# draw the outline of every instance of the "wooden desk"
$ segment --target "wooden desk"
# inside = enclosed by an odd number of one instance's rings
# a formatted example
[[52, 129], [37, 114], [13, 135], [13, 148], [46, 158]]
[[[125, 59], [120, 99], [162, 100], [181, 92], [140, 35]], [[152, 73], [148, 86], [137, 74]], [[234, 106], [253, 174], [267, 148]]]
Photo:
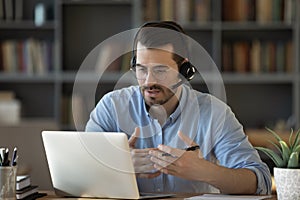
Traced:
[[[102, 200], [98, 198], [97, 199], [91, 198], [70, 198], [58, 197], [54, 195], [54, 192], [47, 192], [48, 195], [41, 198], [38, 198], [38, 200]], [[183, 200], [183, 199], [195, 196], [201, 195], [202, 194], [188, 193], [179, 193], [175, 195], [177, 196], [166, 198], [154, 198], [157, 200], [161, 199], [170, 200]], [[277, 200], [277, 199], [276, 195], [272, 195], [272, 198], [268, 198], [268, 200]], [[107, 199], [102, 199], [105, 200], [109, 200]]]

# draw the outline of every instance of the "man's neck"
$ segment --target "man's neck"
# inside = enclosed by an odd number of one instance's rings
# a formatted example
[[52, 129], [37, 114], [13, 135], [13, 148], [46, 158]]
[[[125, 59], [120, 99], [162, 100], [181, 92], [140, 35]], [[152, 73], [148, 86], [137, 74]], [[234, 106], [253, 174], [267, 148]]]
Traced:
[[154, 105], [149, 108], [149, 114], [154, 118], [158, 120], [161, 125], [163, 125], [169, 117], [176, 109], [178, 107], [180, 96], [182, 91], [182, 87], [179, 87], [176, 92], [165, 104], [159, 105]]

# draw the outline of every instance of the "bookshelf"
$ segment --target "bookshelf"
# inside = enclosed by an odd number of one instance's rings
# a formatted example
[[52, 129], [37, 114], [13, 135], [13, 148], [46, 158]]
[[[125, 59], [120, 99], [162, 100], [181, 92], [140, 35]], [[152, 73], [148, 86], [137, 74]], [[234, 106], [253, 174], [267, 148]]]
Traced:
[[[216, 1], [186, 1], [187, 5], [173, 1], [162, 0], [155, 5], [157, 9], [153, 9], [153, 5], [146, 7], [151, 1], [145, 1], [141, 6], [146, 6], [144, 14], [140, 15], [142, 19], [168, 19], [180, 21], [187, 33], [204, 47], [212, 57], [221, 72], [225, 86], [227, 98], [227, 102], [233, 110], [246, 129], [251, 128], [262, 128], [266, 125], [272, 127], [276, 125], [278, 121], [285, 120], [288, 126], [292, 126], [299, 127], [299, 56], [299, 15], [295, 11], [299, 6], [299, 2], [287, 0], [281, 1], [230, 0]], [[207, 18], [203, 21], [195, 20], [195, 11], [200, 5], [211, 9]], [[187, 12], [189, 17], [182, 18], [178, 17], [178, 13]], [[169, 16], [165, 18], [167, 16], [160, 14], [164, 9], [173, 11], [166, 11]], [[194, 81], [193, 83], [196, 89], [201, 81]], [[149, 12], [148, 7], [151, 10], [158, 10], [158, 12]], [[166, 8], [165, 4], [170, 4]], [[256, 47], [255, 54], [253, 48]], [[230, 46], [229, 51], [226, 47]]]
[[[280, 14], [265, 15], [260, 14], [266, 12], [266, 5], [257, 5], [256, 0], [197, 0], [193, 1], [169, 0], [111, 0], [86, 0], [76, 1], [70, 0], [42, 1], [51, 12], [49, 19], [44, 25], [38, 27], [34, 25], [33, 7], [40, 1], [30, 0], [23, 5], [24, 14], [22, 21], [0, 21], [0, 27], [1, 31], [0, 36], [1, 42], [6, 39], [23, 40], [33, 37], [42, 40], [52, 41], [55, 51], [50, 69], [43, 73], [24, 73], [17, 71], [12, 73], [0, 72], [0, 90], [13, 90], [22, 103], [22, 118], [45, 118], [55, 121], [61, 129], [74, 129], [71, 109], [71, 98], [76, 73], [88, 53], [95, 48], [98, 44], [114, 34], [133, 28], [137, 28], [147, 20], [173, 19], [179, 22], [190, 36], [201, 44], [212, 58], [222, 73], [226, 91], [227, 101], [245, 128], [260, 128], [266, 125], [274, 126], [278, 120], [288, 121], [292, 126], [299, 127], [300, 119], [300, 80], [299, 71], [300, 27], [300, 18], [297, 12], [293, 15], [291, 9], [300, 7], [298, 1], [292, 0], [282, 0], [273, 2], [281, 2], [280, 6], [273, 4], [271, 0], [263, 1], [268, 5], [273, 5], [274, 11], [280, 9]], [[94, 98], [98, 101], [103, 94], [113, 89], [119, 78], [123, 76], [126, 70], [118, 71], [118, 69], [109, 71], [100, 79], [101, 84]], [[256, 60], [259, 53], [250, 53], [255, 45], [259, 49], [264, 49], [268, 52], [273, 52], [271, 57], [268, 53], [262, 53], [271, 58], [253, 61], [252, 54], [256, 55]], [[85, 85], [93, 84], [98, 78], [94, 71], [87, 71], [80, 81]], [[191, 82], [194, 88], [204, 91], [208, 91], [202, 79], [198, 76]], [[286, 54], [288, 43], [292, 48], [287, 55], [280, 59], [278, 55]], [[247, 12], [236, 12], [236, 10], [249, 8]], [[272, 67], [263, 68], [262, 65], [273, 63]], [[228, 12], [227, 4], [236, 6], [231, 7], [232, 12]], [[80, 102], [92, 97], [83, 96]], [[130, 51], [126, 59], [127, 67], [130, 56]], [[87, 108], [83, 113], [89, 113], [91, 109]], [[270, 60], [261, 64], [261, 60]], [[116, 61], [115, 65], [120, 65], [120, 61]], [[248, 6], [250, 1], [255, 6]], [[249, 66], [257, 64], [254, 69]], [[275, 66], [274, 62], [282, 64]], [[227, 50], [228, 56], [224, 56]], [[83, 121], [81, 128], [85, 125]], [[274, 49], [279, 49], [277, 53]]]
[[[35, 0], [27, 1], [10, 1], [13, 6], [12, 8], [3, 7], [5, 15], [2, 13], [0, 24], [1, 61], [0, 68], [0, 90], [9, 91], [13, 91], [16, 97], [21, 103], [21, 113], [22, 119], [33, 118], [37, 119], [41, 118], [54, 120], [58, 114], [55, 108], [55, 101], [58, 97], [56, 90], [57, 85], [55, 80], [56, 72], [54, 58], [52, 54], [53, 50], [55, 26], [54, 20], [53, 3], [45, 0], [41, 1]], [[44, 3], [46, 13], [46, 19], [45, 23], [39, 26], [35, 25], [34, 20], [34, 9], [38, 2]], [[20, 3], [21, 10], [18, 18], [14, 16], [17, 13], [15, 9]], [[14, 14], [12, 18], [8, 19], [6, 14], [10, 12]]]

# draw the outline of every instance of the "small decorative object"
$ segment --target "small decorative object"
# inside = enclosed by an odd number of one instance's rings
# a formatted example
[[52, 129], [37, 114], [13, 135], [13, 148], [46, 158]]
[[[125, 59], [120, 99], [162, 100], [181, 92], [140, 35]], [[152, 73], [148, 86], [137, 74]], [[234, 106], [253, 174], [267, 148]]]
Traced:
[[293, 139], [294, 133], [292, 129], [291, 131], [288, 144], [274, 131], [268, 128], [266, 129], [275, 137], [279, 144], [273, 143], [275, 142], [270, 141], [274, 146], [276, 148], [277, 152], [273, 150], [263, 147], [257, 147], [255, 148], [265, 153], [269, 157], [270, 157], [276, 166], [274, 169], [274, 176], [276, 187], [277, 196], [278, 200], [300, 200], [300, 163], [299, 159], [300, 147], [300, 128]]
[[41, 3], [39, 3], [35, 6], [34, 15], [34, 22], [36, 26], [41, 26], [45, 23], [46, 19], [46, 16], [45, 5]]

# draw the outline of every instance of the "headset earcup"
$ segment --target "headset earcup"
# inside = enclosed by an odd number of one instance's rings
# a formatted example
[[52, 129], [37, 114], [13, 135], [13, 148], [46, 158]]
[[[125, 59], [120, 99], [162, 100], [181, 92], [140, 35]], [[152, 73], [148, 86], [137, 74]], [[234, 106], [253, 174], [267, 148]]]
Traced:
[[180, 74], [184, 77], [189, 81], [193, 78], [196, 70], [195, 69], [190, 63], [191, 62], [184, 62], [180, 67]]
[[134, 70], [135, 70], [136, 64], [136, 56], [133, 56], [130, 61], [130, 67]]

